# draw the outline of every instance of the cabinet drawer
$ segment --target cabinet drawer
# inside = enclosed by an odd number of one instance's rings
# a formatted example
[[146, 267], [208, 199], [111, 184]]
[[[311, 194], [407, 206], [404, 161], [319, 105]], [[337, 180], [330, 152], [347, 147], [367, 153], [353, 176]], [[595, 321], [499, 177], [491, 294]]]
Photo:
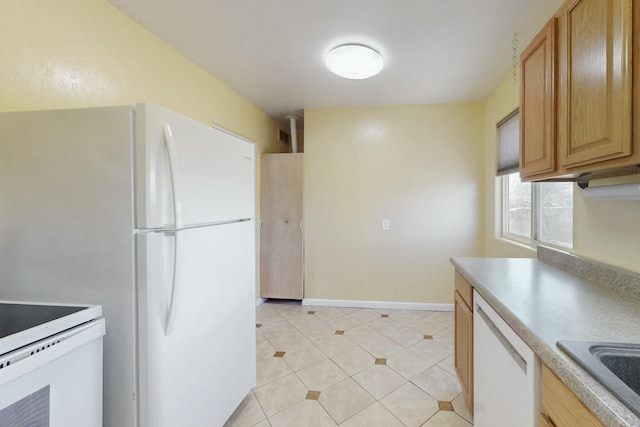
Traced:
[[469, 308], [473, 308], [473, 287], [457, 270], [455, 273], [455, 289], [460, 295]]

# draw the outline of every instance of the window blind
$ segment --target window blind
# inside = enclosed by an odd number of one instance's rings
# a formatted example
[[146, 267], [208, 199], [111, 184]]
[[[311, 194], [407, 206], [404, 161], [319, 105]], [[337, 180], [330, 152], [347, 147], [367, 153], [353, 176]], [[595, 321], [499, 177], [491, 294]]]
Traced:
[[519, 171], [519, 111], [515, 110], [497, 124], [497, 176], [504, 175]]

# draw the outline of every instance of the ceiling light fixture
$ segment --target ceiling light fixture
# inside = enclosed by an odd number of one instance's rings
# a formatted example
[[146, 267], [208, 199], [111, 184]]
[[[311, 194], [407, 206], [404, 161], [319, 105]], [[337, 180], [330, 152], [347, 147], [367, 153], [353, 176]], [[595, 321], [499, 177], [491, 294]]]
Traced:
[[382, 70], [384, 63], [383, 59], [380, 53], [368, 46], [359, 44], [344, 44], [334, 48], [326, 55], [325, 62], [330, 71], [341, 77], [349, 79], [365, 79], [373, 76], [377, 74]]

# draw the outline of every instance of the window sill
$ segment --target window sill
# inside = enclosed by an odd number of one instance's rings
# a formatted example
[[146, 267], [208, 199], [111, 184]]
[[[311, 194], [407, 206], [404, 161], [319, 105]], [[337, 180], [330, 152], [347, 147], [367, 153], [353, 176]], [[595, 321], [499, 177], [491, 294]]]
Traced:
[[534, 257], [536, 256], [537, 252], [537, 247], [540, 245], [553, 248], [565, 252], [573, 252], [573, 247], [554, 244], [549, 242], [533, 241], [529, 242], [515, 238], [512, 238], [508, 236], [497, 236], [495, 240], [515, 246], [528, 251], [531, 251]]
[[531, 253], [531, 257], [537, 257], [537, 243], [536, 245], [524, 242], [524, 241], [514, 239], [509, 237], [503, 236], [496, 236], [496, 240], [503, 243], [514, 246]]

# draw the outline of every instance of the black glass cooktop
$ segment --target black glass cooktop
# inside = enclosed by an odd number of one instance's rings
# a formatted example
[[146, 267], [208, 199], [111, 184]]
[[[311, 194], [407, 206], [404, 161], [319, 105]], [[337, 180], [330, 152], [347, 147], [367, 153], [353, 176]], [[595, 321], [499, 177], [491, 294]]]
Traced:
[[45, 323], [77, 312], [87, 308], [82, 306], [78, 307], [47, 305], [25, 304], [18, 304], [0, 303], [0, 339]]

